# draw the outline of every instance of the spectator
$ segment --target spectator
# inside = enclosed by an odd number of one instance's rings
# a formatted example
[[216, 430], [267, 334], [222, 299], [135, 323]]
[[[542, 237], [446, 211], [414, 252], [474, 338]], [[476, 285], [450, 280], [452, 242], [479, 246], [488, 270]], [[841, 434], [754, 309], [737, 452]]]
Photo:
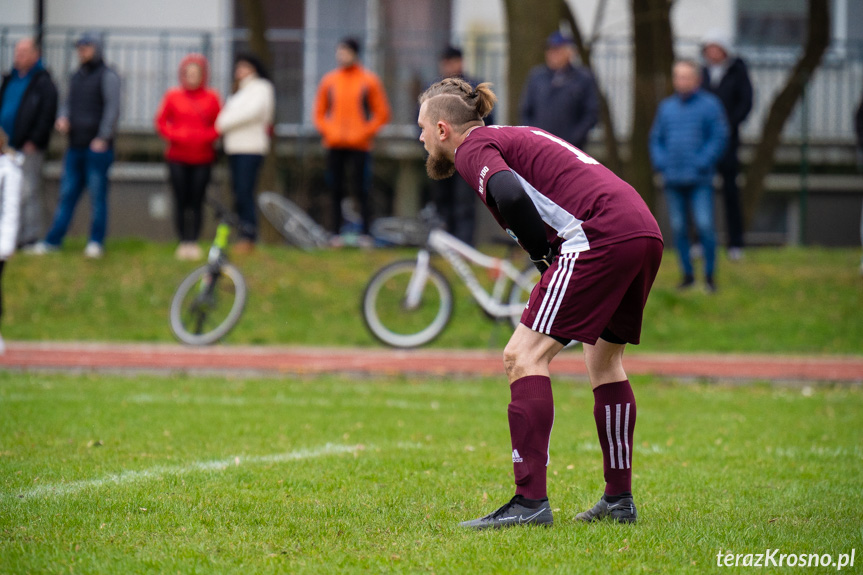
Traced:
[[370, 168], [370, 151], [374, 137], [390, 118], [390, 108], [383, 86], [376, 75], [362, 66], [359, 59], [360, 45], [355, 38], [345, 38], [339, 42], [335, 53], [338, 68], [326, 74], [319, 83], [314, 110], [314, 123], [323, 138], [323, 144], [327, 151], [327, 170], [331, 186], [332, 201], [330, 229], [336, 234], [340, 232], [342, 221], [342, 200], [345, 196], [346, 175], [349, 170], [361, 208], [363, 241], [367, 241], [372, 217], [369, 194]]
[[221, 107], [220, 99], [217, 93], [207, 87], [208, 63], [205, 57], [199, 54], [190, 54], [183, 59], [179, 67], [180, 86], [170, 89], [165, 95], [156, 117], [156, 126], [159, 133], [168, 143], [166, 155], [175, 202], [175, 223], [180, 243], [175, 254], [179, 260], [196, 260], [202, 258], [202, 251], [197, 242], [200, 236], [202, 217], [202, 206], [211, 175], [212, 165], [215, 159], [214, 143], [219, 137], [214, 126]]
[[734, 54], [729, 40], [722, 32], [714, 31], [703, 38], [702, 51], [705, 64], [702, 70], [702, 87], [719, 98], [725, 110], [729, 131], [728, 145], [718, 165], [718, 172], [722, 179], [722, 190], [726, 223], [728, 256], [731, 261], [739, 260], [742, 256], [744, 244], [743, 231], [743, 217], [739, 186], [737, 180], [740, 169], [738, 157], [739, 139], [739, 128], [752, 109], [753, 90], [744, 60]]
[[585, 148], [589, 132], [597, 124], [599, 107], [596, 87], [592, 75], [585, 67], [573, 65], [575, 52], [572, 39], [558, 31], [549, 36], [546, 43], [545, 64], [532, 69], [522, 94], [520, 110], [522, 124], [541, 128], [569, 142], [579, 148]]
[[[4, 130], [0, 127], [0, 317], [2, 317], [3, 306], [2, 295], [2, 275], [6, 261], [15, 252], [19, 221], [19, 211], [21, 195], [21, 183], [22, 177], [21, 164], [23, 160], [12, 149], [7, 146], [8, 140]], [[1, 335], [0, 338], [0, 354], [5, 353], [5, 345]]]
[[253, 250], [258, 231], [255, 192], [259, 174], [265, 155], [269, 152], [275, 108], [275, 91], [268, 74], [260, 60], [251, 54], [241, 54], [235, 58], [234, 75], [236, 90], [227, 100], [215, 123], [216, 130], [223, 136], [223, 146], [228, 158], [236, 209], [240, 222], [240, 239], [235, 248], [236, 253], [248, 253]]
[[680, 289], [690, 288], [695, 282], [690, 253], [686, 215], [691, 212], [703, 248], [706, 286], [709, 292], [715, 292], [715, 235], [713, 183], [717, 163], [722, 156], [728, 137], [728, 128], [721, 102], [714, 96], [700, 88], [699, 65], [690, 61], [677, 61], [673, 68], [674, 94], [664, 99], [660, 104], [650, 134], [650, 154], [655, 169], [662, 174], [670, 222], [683, 273]]
[[[431, 187], [432, 197], [437, 213], [449, 232], [462, 241], [470, 245], [474, 245], [474, 237], [477, 199], [474, 191], [460, 175], [455, 175], [439, 180], [432, 180]], [[438, 64], [439, 80], [447, 78], [461, 78], [468, 82], [471, 86], [476, 87], [479, 83], [474, 79], [465, 75], [463, 65], [463, 53], [458, 47], [448, 46], [441, 52]], [[486, 125], [494, 124], [493, 115], [486, 116]]]
[[[863, 98], [856, 112], [855, 123], [857, 142], [859, 148], [858, 155], [858, 166], [863, 167]], [[861, 211], [861, 244], [863, 244], [863, 211]], [[860, 272], [863, 276], [863, 258], [861, 258]]]
[[55, 127], [61, 133], [69, 135], [69, 146], [64, 158], [58, 205], [52, 226], [43, 242], [36, 245], [32, 253], [41, 254], [58, 250], [65, 236], [84, 187], [88, 187], [91, 199], [92, 217], [89, 240], [84, 251], [85, 258], [101, 258], [104, 254], [104, 242], [107, 228], [109, 183], [108, 172], [114, 159], [113, 147], [120, 110], [120, 79], [116, 72], [103, 62], [101, 39], [95, 33], [84, 33], [76, 43], [80, 66], [70, 80], [68, 99], [61, 108]]
[[20, 223], [17, 244], [24, 248], [34, 245], [44, 234], [46, 203], [42, 193], [41, 179], [44, 154], [49, 142], [57, 112], [57, 90], [49, 72], [42, 65], [40, 48], [32, 38], [25, 38], [18, 41], [15, 47], [13, 69], [4, 76], [0, 88], [0, 124], [9, 137], [9, 146], [23, 153]]

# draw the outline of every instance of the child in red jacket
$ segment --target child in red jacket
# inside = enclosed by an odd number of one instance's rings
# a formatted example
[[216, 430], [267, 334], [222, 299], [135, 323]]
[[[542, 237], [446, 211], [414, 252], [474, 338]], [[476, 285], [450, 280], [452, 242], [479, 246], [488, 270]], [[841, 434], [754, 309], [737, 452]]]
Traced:
[[168, 143], [166, 154], [175, 201], [175, 223], [180, 241], [176, 254], [177, 259], [196, 260], [202, 257], [202, 251], [197, 242], [200, 234], [202, 217], [202, 206], [215, 157], [214, 143], [219, 137], [215, 127], [215, 121], [221, 108], [221, 102], [218, 94], [207, 86], [208, 63], [205, 57], [199, 54], [189, 54], [182, 61], [179, 67], [180, 86], [170, 89], [165, 95], [155, 119], [156, 127], [159, 133]]

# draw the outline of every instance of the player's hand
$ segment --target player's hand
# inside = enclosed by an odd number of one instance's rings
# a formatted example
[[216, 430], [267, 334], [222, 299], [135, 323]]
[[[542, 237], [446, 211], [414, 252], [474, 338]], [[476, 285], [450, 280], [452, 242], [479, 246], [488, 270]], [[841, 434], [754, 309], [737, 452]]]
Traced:
[[555, 256], [553, 248], [549, 247], [547, 253], [538, 258], [531, 256], [531, 260], [534, 264], [541, 275], [551, 266], [554, 260]]

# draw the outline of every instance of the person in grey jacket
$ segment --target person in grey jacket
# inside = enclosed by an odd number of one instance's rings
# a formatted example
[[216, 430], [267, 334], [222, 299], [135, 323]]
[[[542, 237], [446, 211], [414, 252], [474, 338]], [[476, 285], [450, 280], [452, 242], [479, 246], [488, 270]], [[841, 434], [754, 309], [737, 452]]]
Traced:
[[89, 190], [92, 208], [90, 236], [83, 255], [89, 258], [100, 258], [104, 253], [104, 242], [107, 229], [108, 208], [107, 203], [109, 187], [108, 172], [114, 159], [114, 142], [120, 110], [120, 78], [114, 70], [105, 64], [102, 55], [102, 42], [95, 33], [84, 33], [76, 43], [80, 67], [70, 80], [68, 99], [61, 108], [55, 127], [60, 132], [69, 136], [69, 146], [64, 158], [59, 201], [52, 226], [43, 242], [38, 243], [32, 253], [42, 254], [59, 249], [73, 216], [76, 205], [85, 187]]
[[572, 65], [575, 57], [573, 40], [559, 32], [555, 32], [547, 39], [545, 57], [546, 63], [531, 70], [521, 98], [520, 113], [522, 124], [543, 129], [565, 140], [579, 148], [585, 147], [590, 130], [597, 124], [599, 105], [594, 78], [585, 67]]

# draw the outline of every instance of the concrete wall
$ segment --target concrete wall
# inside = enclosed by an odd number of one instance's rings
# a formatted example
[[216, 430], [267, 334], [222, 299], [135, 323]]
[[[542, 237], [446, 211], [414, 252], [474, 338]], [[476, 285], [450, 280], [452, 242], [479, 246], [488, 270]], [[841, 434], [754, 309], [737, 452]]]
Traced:
[[[92, 0], [44, 0], [45, 26], [69, 26], [85, 28], [122, 28], [179, 29], [188, 28], [216, 30], [232, 26], [233, 0], [154, 0], [142, 1]], [[33, 25], [36, 21], [36, 0], [0, 0], [0, 10], [3, 25]]]

